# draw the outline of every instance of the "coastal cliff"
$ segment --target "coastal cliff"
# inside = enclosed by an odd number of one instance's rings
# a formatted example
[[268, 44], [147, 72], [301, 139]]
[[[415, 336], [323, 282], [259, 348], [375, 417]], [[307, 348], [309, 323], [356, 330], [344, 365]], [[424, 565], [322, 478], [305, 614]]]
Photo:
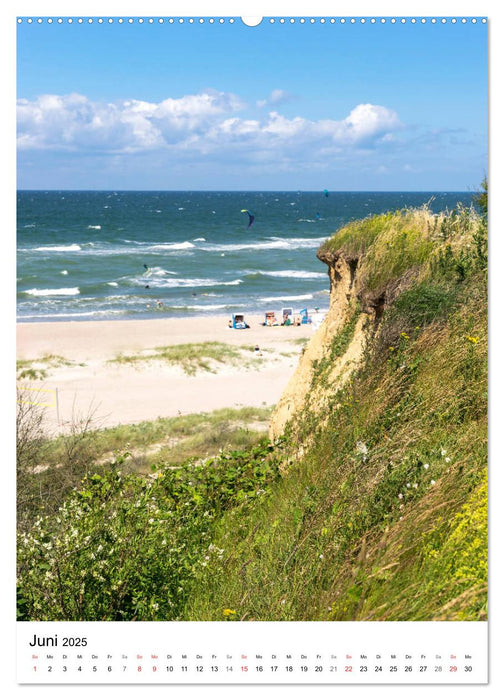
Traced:
[[226, 560], [219, 572], [206, 573], [188, 610], [190, 619], [218, 619], [219, 606], [231, 606], [237, 619], [276, 620], [486, 620], [486, 416], [487, 338], [486, 321], [486, 218], [469, 207], [434, 215], [427, 206], [388, 213], [347, 224], [322, 245], [317, 256], [327, 264], [330, 283], [330, 307], [325, 319], [307, 345], [296, 370], [272, 416], [270, 434], [276, 456], [281, 453], [280, 476], [265, 502], [254, 510], [228, 513], [217, 540]]
[[[327, 264], [330, 283], [330, 308], [324, 320], [304, 350], [297, 367], [275, 409], [270, 420], [270, 439], [274, 441], [282, 435], [288, 422], [305, 406], [314, 411], [320, 411], [324, 403], [324, 399], [336, 381], [341, 386], [347, 380], [360, 361], [365, 345], [365, 330], [377, 319], [374, 309], [367, 313], [356, 311], [359, 301], [355, 289], [355, 279], [359, 259], [346, 257], [342, 250], [335, 253], [322, 252], [317, 256]], [[353, 320], [352, 333], [344, 353], [334, 360], [327, 383], [316, 393], [310, 392], [317, 364], [330, 355], [332, 341], [345, 326]]]

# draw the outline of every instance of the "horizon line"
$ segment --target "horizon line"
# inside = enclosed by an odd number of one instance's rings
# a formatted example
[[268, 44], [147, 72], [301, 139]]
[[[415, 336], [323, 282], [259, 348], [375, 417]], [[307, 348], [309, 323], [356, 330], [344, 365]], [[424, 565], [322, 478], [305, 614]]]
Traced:
[[[106, 189], [98, 188], [56, 188], [16, 188], [16, 192], [126, 192], [211, 192], [234, 192], [239, 193], [244, 192], [251, 193], [255, 192], [290, 193], [324, 193], [323, 189], [306, 190], [297, 188], [298, 189], [191, 189], [148, 189], [126, 188], [110, 188]], [[480, 190], [473, 190], [469, 188], [465, 190], [445, 189], [432, 189], [410, 190], [406, 189], [382, 190], [365, 189], [361, 190], [326, 190], [330, 193], [430, 193], [434, 192], [439, 193], [473, 193]]]

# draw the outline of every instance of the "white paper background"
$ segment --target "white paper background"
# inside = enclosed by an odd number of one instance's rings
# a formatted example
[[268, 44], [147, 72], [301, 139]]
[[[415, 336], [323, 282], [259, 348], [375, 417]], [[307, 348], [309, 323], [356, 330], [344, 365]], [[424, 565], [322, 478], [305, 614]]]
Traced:
[[[499, 157], [503, 153], [501, 130], [504, 123], [502, 111], [503, 19], [502, 5], [492, 2], [432, 2], [329, 2], [320, 0], [283, 2], [277, 0], [250, 2], [217, 1], [209, 2], [109, 1], [16, 1], [8, 0], [1, 7], [0, 37], [2, 76], [2, 130], [2, 235], [9, 243], [7, 280], [2, 282], [2, 307], [7, 330], [2, 340], [1, 382], [4, 408], [2, 415], [3, 479], [2, 497], [2, 633], [0, 662], [2, 671], [0, 685], [6, 698], [82, 698], [98, 694], [111, 698], [187, 698], [192, 697], [219, 698], [307, 698], [425, 698], [498, 698], [504, 694], [504, 649], [502, 629], [504, 624], [502, 600], [502, 548], [499, 543], [503, 530], [501, 498], [504, 493], [502, 475], [504, 465], [498, 440], [502, 428], [501, 391], [503, 386], [500, 351], [503, 301], [500, 265], [502, 260], [503, 220], [500, 199], [502, 179]], [[490, 499], [491, 516], [490, 661], [490, 685], [483, 686], [226, 686], [17, 686], [15, 679], [15, 598], [14, 594], [15, 552], [14, 413], [11, 409], [15, 394], [14, 370], [15, 354], [15, 195], [15, 17], [116, 16], [121, 15], [152, 17], [186, 16], [219, 17], [295, 16], [415, 17], [489, 17], [490, 79], [490, 160], [488, 173], [490, 182], [491, 300], [491, 395], [490, 433], [491, 443]]]

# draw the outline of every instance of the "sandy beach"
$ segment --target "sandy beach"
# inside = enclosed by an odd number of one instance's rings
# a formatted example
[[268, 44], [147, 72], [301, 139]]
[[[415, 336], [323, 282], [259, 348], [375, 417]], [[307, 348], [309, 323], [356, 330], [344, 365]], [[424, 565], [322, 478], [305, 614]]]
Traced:
[[[269, 406], [277, 402], [296, 366], [304, 344], [313, 334], [311, 325], [267, 327], [262, 325], [263, 317], [246, 317], [250, 328], [241, 330], [227, 328], [229, 316], [199, 318], [43, 323], [20, 323], [17, 327], [17, 359], [25, 367], [39, 372], [39, 377], [35, 379], [27, 374], [17, 382], [27, 399], [44, 406], [47, 426], [55, 432], [65, 431], [74, 423], [92, 416], [94, 427], [104, 427], [184, 414], [205, 412], [224, 407]], [[188, 375], [181, 366], [152, 357], [155, 348], [178, 345], [216, 342], [234, 346], [238, 354], [234, 359], [211, 363], [211, 371], [198, 370], [194, 375]], [[134, 363], [117, 362], [117, 357], [126, 355], [138, 358]], [[257, 344], [261, 353], [253, 351]]]

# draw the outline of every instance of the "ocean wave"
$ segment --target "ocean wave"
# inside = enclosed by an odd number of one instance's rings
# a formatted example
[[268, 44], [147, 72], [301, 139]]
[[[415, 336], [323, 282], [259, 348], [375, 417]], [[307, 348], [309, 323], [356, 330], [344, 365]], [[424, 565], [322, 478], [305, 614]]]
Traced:
[[124, 278], [128, 281], [133, 284], [145, 286], [146, 283], [150, 285], [155, 289], [168, 288], [206, 287], [225, 286], [237, 286], [243, 283], [243, 280], [239, 279], [228, 281], [219, 280], [211, 278], [162, 278], [142, 277], [141, 279], [133, 278]]
[[263, 297], [259, 298], [259, 301], [266, 302], [274, 302], [295, 301], [308, 300], [313, 299], [313, 294], [306, 294], [304, 295], [289, 296]]
[[296, 270], [287, 270], [269, 271], [259, 270], [255, 272], [250, 271], [248, 274], [254, 275], [256, 274], [268, 277], [289, 278], [312, 280], [313, 279], [327, 279], [327, 273], [323, 272], [300, 271]]
[[[155, 288], [176, 288], [181, 287], [185, 288], [190, 287], [208, 287], [221, 284], [217, 280], [204, 278], [169, 278], [165, 279], [155, 279]], [[145, 280], [132, 280], [133, 282], [144, 284]], [[149, 281], [151, 277], [146, 280]]]
[[25, 290], [24, 293], [34, 296], [72, 296], [79, 295], [80, 291], [78, 287], [74, 287], [70, 288], [48, 289], [40, 289], [34, 288], [29, 290]]
[[232, 281], [226, 282], [217, 282], [216, 285], [221, 286], [237, 286], [243, 283], [243, 280], [239, 279], [237, 279]]
[[101, 225], [88, 225], [87, 229], [101, 230]]
[[31, 249], [33, 251], [56, 252], [76, 252], [81, 250], [81, 246], [77, 244], [72, 244], [68, 245], [64, 245], [42, 246]]
[[223, 244], [208, 245], [203, 247], [204, 251], [217, 252], [230, 252], [246, 250], [290, 250], [306, 248], [315, 248], [325, 241], [327, 237], [315, 238], [281, 238], [273, 237], [264, 241], [245, 243]]
[[60, 318], [69, 318], [92, 317], [124, 314], [122, 310], [94, 310], [96, 311], [76, 312], [48, 313], [38, 314], [32, 314], [18, 315], [18, 320], [22, 321], [28, 319], [37, 319]]
[[172, 243], [158, 244], [151, 246], [151, 249], [158, 250], [182, 250], [194, 248], [194, 244], [188, 241], [181, 243]]
[[158, 266], [148, 268], [148, 272], [144, 276], [145, 279], [156, 277], [170, 275], [176, 275], [176, 272], [170, 271]]
[[[223, 309], [230, 308], [230, 305], [226, 304], [202, 305], [203, 304], [199, 305], [171, 306], [166, 308], [172, 309], [185, 310], [206, 310], [206, 311]], [[233, 305], [233, 308], [236, 308], [236, 305]]]

